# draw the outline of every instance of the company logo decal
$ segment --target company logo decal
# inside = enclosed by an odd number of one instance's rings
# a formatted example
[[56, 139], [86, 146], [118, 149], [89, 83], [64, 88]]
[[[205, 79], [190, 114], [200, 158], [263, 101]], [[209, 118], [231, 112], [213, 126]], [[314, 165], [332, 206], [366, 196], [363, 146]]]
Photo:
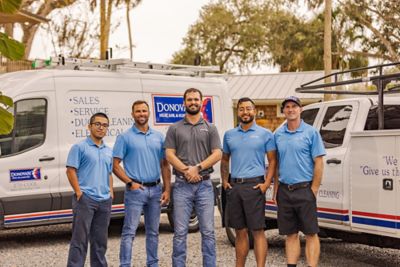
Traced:
[[40, 168], [34, 168], [32, 169], [25, 169], [11, 170], [9, 171], [10, 175], [10, 181], [13, 182], [19, 181], [36, 180], [40, 180], [41, 178], [41, 172]]
[[[185, 113], [185, 108], [183, 104], [183, 96], [165, 95], [153, 95], [153, 110], [155, 118], [155, 124], [172, 124], [180, 120], [184, 117]], [[203, 118], [209, 122], [213, 123], [213, 98], [208, 96], [204, 96], [201, 111]]]

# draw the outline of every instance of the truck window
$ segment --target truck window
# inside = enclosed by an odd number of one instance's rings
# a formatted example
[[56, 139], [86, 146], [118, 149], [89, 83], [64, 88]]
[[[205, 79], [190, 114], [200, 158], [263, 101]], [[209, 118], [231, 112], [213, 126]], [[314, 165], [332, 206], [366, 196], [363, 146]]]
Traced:
[[[384, 108], [384, 129], [400, 129], [400, 105], [385, 105]], [[378, 128], [378, 107], [376, 106], [372, 106], [369, 111], [367, 119], [365, 125], [364, 130], [377, 130]]]
[[0, 135], [0, 157], [9, 156], [32, 148], [42, 144], [45, 138], [46, 123], [47, 107], [47, 103], [45, 99], [30, 99], [26, 100], [22, 100], [15, 103], [13, 112], [14, 112], [15, 117], [14, 129], [9, 135]]
[[319, 109], [320, 108], [316, 108], [312, 109], [305, 110], [301, 113], [301, 117], [305, 123], [310, 124], [308, 125], [313, 125], [316, 117], [318, 113]]
[[342, 145], [346, 130], [347, 126], [352, 110], [352, 106], [348, 105], [343, 105], [341, 106], [333, 106], [328, 108], [323, 120], [320, 131], [325, 147], [326, 148], [331, 148], [338, 147]]

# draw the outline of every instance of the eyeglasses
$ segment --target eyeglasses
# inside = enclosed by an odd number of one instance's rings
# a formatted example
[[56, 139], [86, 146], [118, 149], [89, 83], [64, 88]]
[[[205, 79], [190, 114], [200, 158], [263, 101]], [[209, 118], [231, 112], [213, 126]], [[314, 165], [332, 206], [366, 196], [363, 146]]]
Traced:
[[96, 128], [100, 129], [101, 127], [106, 128], [110, 127], [109, 126], [109, 124], [107, 123], [94, 122], [96, 123], [91, 123], [92, 126], [93, 124]]

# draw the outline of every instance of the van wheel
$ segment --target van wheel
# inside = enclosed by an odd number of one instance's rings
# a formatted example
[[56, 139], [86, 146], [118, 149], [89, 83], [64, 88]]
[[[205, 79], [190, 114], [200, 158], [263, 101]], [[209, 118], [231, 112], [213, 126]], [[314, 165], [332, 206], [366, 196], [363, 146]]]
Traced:
[[[235, 247], [236, 234], [234, 229], [230, 227], [227, 227], [225, 228], [227, 236], [229, 240], [233, 247], [234, 245]], [[250, 230], [248, 233], [249, 241], [249, 245], [250, 249], [253, 249], [254, 247], [254, 239], [252, 234]]]
[[[189, 230], [188, 230], [190, 233], [199, 231], [199, 221], [197, 217], [194, 208], [193, 210], [189, 220]], [[168, 216], [169, 223], [170, 225], [173, 232], [174, 226], [173, 212], [172, 210], [167, 214]]]

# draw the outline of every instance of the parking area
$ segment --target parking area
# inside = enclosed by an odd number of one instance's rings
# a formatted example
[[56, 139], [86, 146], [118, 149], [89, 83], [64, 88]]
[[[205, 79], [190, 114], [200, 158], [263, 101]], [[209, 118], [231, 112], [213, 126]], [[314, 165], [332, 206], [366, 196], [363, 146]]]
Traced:
[[[67, 257], [71, 228], [71, 224], [56, 225], [26, 228], [0, 231], [0, 266], [4, 267], [25, 266], [65, 266]], [[321, 244], [322, 249], [320, 266], [396, 266], [400, 266], [400, 254], [398, 250], [378, 248], [355, 244], [345, 243], [338, 240], [328, 239], [322, 239]], [[216, 214], [217, 266], [229, 267], [234, 266], [235, 253], [225, 234], [225, 230], [221, 226], [219, 214]], [[161, 217], [159, 249], [160, 267], [171, 267], [172, 240], [173, 235], [166, 216], [164, 213]], [[269, 250], [267, 260], [267, 266], [286, 266], [284, 256], [284, 238], [278, 235], [276, 230], [265, 231], [269, 244]], [[121, 219], [111, 222], [107, 255], [109, 266], [118, 266], [119, 243], [122, 224]], [[188, 237], [188, 256], [187, 267], [201, 267], [201, 240], [200, 233], [191, 233]], [[134, 246], [133, 267], [145, 267], [145, 234], [143, 224], [138, 231]], [[246, 266], [255, 266], [254, 253], [250, 251]], [[303, 257], [298, 266], [306, 266]]]

